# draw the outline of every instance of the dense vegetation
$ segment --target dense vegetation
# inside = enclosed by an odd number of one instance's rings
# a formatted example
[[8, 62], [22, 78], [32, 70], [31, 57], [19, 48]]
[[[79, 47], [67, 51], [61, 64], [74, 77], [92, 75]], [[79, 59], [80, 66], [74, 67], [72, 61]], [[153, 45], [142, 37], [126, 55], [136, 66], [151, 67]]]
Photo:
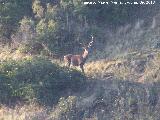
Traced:
[[[46, 49], [42, 52], [43, 54], [62, 55], [67, 52], [76, 51], [80, 43], [86, 44], [89, 40], [91, 35], [94, 35], [96, 38], [96, 44], [102, 44], [106, 42], [110, 44], [114, 44], [114, 42], [110, 40], [110, 34], [113, 34], [112, 30], [115, 34], [115, 30], [120, 26], [124, 26], [127, 24], [133, 24], [138, 20], [144, 20], [144, 25], [150, 24], [152, 20], [152, 16], [156, 15], [159, 9], [159, 4], [151, 5], [113, 5], [115, 4], [107, 5], [102, 5], [98, 4], [94, 5], [84, 5], [82, 0], [63, 0], [59, 1], [53, 0], [54, 1], [34, 0], [35, 1], [27, 0], [10, 0], [4, 1], [2, 0], [0, 6], [0, 11], [1, 15], [0, 20], [0, 41], [4, 44], [8, 43], [10, 45], [14, 48], [18, 49], [19, 46], [23, 46], [24, 50], [23, 52], [29, 52], [33, 53], [42, 51], [42, 46], [34, 44], [44, 44]], [[119, 41], [115, 40], [115, 44]], [[120, 1], [123, 2], [127, 2], [124, 0]], [[131, 0], [129, 0], [129, 2], [134, 2]], [[108, 34], [108, 31], [112, 33]]]
[[[160, 61], [160, 21], [159, 23], [160, 16], [159, 12], [160, 6], [156, 0], [157, 4], [151, 5], [113, 5], [115, 4], [103, 5], [98, 4], [90, 5], [84, 5], [85, 0], [0, 0], [0, 120], [79, 120], [86, 120], [90, 119], [97, 120], [148, 120], [157, 120], [160, 118], [159, 114], [160, 108], [160, 88]], [[82, 51], [81, 47], [88, 43], [92, 34], [94, 37], [94, 45], [93, 50], [89, 57], [85, 66], [85, 74], [81, 73], [78, 69], [65, 67], [62, 61], [63, 55], [70, 53], [79, 53]], [[118, 2], [133, 2], [133, 0], [118, 0]]]
[[0, 102], [2, 103], [11, 104], [16, 102], [27, 101], [36, 101], [43, 104], [48, 105], [50, 105], [54, 103], [54, 101], [58, 100], [58, 98], [63, 90], [69, 90], [78, 91], [79, 88], [80, 90], [80, 86], [84, 85], [85, 81], [85, 77], [81, 74], [80, 73], [73, 70], [72, 71], [52, 63], [51, 62], [41, 58], [27, 58], [29, 59], [24, 59], [16, 61], [15, 60], [11, 60], [1, 61], [0, 69], [0, 93], [2, 97], [0, 98]]

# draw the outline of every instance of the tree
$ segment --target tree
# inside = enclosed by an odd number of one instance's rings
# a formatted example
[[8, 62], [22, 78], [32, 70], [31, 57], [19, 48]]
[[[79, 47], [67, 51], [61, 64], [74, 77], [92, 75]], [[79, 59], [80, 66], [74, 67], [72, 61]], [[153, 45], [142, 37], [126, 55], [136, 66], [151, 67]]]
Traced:
[[32, 0], [11, 0], [13, 1], [5, 0], [1, 0], [2, 4], [0, 4], [0, 35], [1, 37], [5, 37], [9, 39], [10, 39], [11, 35], [16, 32], [18, 27], [19, 21], [21, 19], [25, 16], [28, 16], [32, 14], [31, 6], [32, 4]]

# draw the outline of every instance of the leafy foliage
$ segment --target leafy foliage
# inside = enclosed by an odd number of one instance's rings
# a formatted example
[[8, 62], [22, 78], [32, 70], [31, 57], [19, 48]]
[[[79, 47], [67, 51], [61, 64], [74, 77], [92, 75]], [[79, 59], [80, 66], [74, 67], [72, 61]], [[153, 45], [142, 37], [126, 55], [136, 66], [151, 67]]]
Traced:
[[[29, 1], [21, 0], [14, 0], [12, 1], [2, 1], [3, 4], [0, 5], [0, 11], [1, 15], [0, 19], [0, 33], [2, 41], [6, 43], [10, 42], [15, 40], [11, 37], [14, 33], [14, 38], [21, 39], [17, 41], [27, 41], [31, 40], [34, 42], [45, 43], [49, 50], [55, 54], [63, 55], [63, 54], [71, 52], [78, 49], [76, 48], [79, 47], [79, 43], [85, 44], [89, 42], [90, 36], [92, 33], [98, 40], [98, 42], [102, 43], [106, 41], [105, 33], [102, 29], [113, 27], [111, 28], [115, 28], [118, 26], [130, 23], [147, 15], [145, 14], [141, 14], [143, 11], [149, 9], [145, 6], [143, 7], [139, 5], [102, 5], [98, 4], [94, 5], [83, 5], [84, 0], [68, 0], [54, 1], [46, 0], [48, 1], [40, 0]], [[30, 27], [27, 31], [22, 31], [22, 26], [24, 29]], [[130, 0], [126, 2], [132, 2], [134, 1]], [[120, 1], [125, 2], [127, 1], [125, 0]], [[157, 6], [153, 6], [156, 7], [157, 10]]]
[[60, 92], [69, 89], [73, 89], [71, 90], [77, 91], [81, 85], [83, 85], [85, 81], [85, 77], [80, 73], [74, 70], [70, 70], [66, 68], [63, 68], [44, 59], [40, 58], [32, 58], [34, 59], [29, 59], [17, 61], [11, 60], [6, 61], [2, 61], [0, 67], [1, 68], [0, 73], [1, 78], [0, 81], [1, 85], [0, 86], [0, 95], [5, 97], [0, 99], [1, 103], [10, 103], [18, 101], [16, 100], [29, 101], [34, 101], [34, 100], [44, 104], [51, 104], [55, 102], [60, 94]]
[[17, 30], [19, 20], [20, 20], [25, 16], [31, 15], [32, 10], [31, 8], [32, 0], [11, 0], [13, 1], [6, 0], [2, 0], [0, 6], [0, 27], [1, 25], [0, 30], [0, 36], [4, 36], [8, 38], [10, 38], [13, 33], [16, 32], [16, 28]]

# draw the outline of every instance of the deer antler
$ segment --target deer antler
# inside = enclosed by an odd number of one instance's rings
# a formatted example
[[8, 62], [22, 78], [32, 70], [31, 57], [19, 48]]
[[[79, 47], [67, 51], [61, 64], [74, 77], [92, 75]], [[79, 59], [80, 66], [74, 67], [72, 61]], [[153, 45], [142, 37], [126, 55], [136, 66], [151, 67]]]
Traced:
[[88, 46], [89, 47], [91, 47], [93, 43], [93, 37], [94, 39], [93, 35], [91, 35], [92, 39]]

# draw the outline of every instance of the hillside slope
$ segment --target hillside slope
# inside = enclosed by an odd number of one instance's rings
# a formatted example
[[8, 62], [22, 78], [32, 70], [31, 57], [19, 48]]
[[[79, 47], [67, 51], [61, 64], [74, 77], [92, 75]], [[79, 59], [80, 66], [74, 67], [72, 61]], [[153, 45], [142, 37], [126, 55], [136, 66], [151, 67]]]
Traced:
[[[160, 118], [159, 114], [160, 108], [160, 97], [159, 70], [160, 52], [157, 50], [150, 51], [141, 51], [128, 54], [125, 56], [114, 59], [107, 60], [101, 60], [89, 62], [85, 65], [85, 69], [87, 78], [86, 79], [85, 84], [81, 84], [80, 73], [70, 73], [73, 79], [68, 79], [66, 82], [71, 80], [70, 84], [67, 84], [69, 89], [57, 89], [58, 81], [56, 82], [55, 76], [45, 77], [46, 82], [53, 82], [51, 89], [46, 90], [47, 84], [41, 86], [39, 90], [31, 87], [34, 91], [38, 95], [45, 90], [49, 91], [48, 97], [42, 97], [42, 103], [44, 100], [48, 102], [54, 100], [53, 96], [58, 95], [53, 91], [52, 93], [52, 87], [54, 90], [58, 90], [60, 97], [58, 102], [54, 102], [53, 106], [43, 106], [43, 104], [31, 103], [28, 105], [23, 104], [23, 105], [17, 104], [16, 107], [10, 108], [2, 104], [0, 110], [1, 119], [7, 120], [11, 120], [11, 115], [12, 116], [19, 116], [21, 117], [16, 117], [12, 120], [31, 120], [35, 119], [40, 120], [62, 120], [66, 119], [73, 120], [111, 120], [115, 119], [126, 120], [132, 119], [137, 120], [157, 120]], [[38, 67], [43, 68], [43, 70], [48, 69], [52, 70], [50, 66], [54, 67], [53, 70], [56, 68], [50, 63], [45, 64], [37, 61], [33, 64], [31, 59], [32, 66], [29, 70], [33, 70]], [[27, 90], [27, 94], [23, 93], [27, 97], [33, 94]], [[26, 63], [19, 63], [21, 68]], [[31, 74], [26, 73], [28, 79]], [[63, 80], [62, 73], [59, 80]], [[61, 68], [56, 73], [61, 73]], [[13, 72], [13, 68], [9, 70]], [[37, 82], [37, 78], [33, 81]], [[16, 74], [14, 75], [16, 79]], [[79, 81], [77, 84], [77, 80]], [[55, 87], [55, 83], [57, 84]], [[75, 89], [79, 89], [78, 91]]]
[[109, 59], [101, 59], [97, 61], [93, 61], [86, 64], [86, 69], [87, 75], [97, 79], [106, 79], [111, 77], [115, 77], [119, 79], [128, 80], [134, 82], [140, 82], [144, 83], [153, 82], [159, 82], [160, 76], [159, 77], [160, 67], [160, 51], [155, 49], [154, 50], [142, 51], [136, 51], [114, 59], [109, 60]]

